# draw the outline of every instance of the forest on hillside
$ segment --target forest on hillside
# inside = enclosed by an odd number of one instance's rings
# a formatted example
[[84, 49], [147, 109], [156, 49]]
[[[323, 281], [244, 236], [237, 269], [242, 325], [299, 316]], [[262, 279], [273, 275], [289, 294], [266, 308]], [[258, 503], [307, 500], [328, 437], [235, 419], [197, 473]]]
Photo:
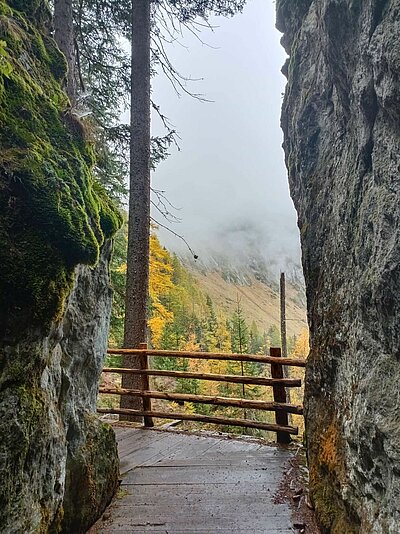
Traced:
[[[260, 330], [254, 321], [250, 321], [245, 315], [238, 295], [235, 312], [229, 315], [217, 306], [195, 278], [185, 267], [177, 255], [162, 246], [157, 236], [157, 229], [154, 225], [150, 240], [150, 268], [148, 338], [149, 346], [154, 349], [211, 352], [269, 354], [270, 347], [281, 347], [280, 331], [274, 323], [264, 330]], [[180, 393], [229, 397], [244, 397], [248, 399], [272, 401], [272, 389], [261, 386], [234, 384], [194, 379], [151, 377], [151, 389]], [[151, 368], [193, 372], [270, 377], [270, 367], [259, 363], [188, 359], [171, 357], [153, 357]], [[109, 346], [116, 348], [123, 346], [126, 267], [127, 230], [125, 225], [116, 236], [114, 253], [111, 265], [111, 278], [114, 291], [114, 301], [111, 319]], [[236, 418], [248, 418], [264, 422], [273, 422], [273, 414], [266, 412], [230, 407], [223, 407], [187, 402], [178, 408], [175, 403], [154, 400], [153, 407], [162, 407], [163, 411], [181, 411]], [[288, 355], [303, 359], [308, 356], [308, 332], [305, 328], [299, 334], [288, 337]], [[118, 399], [113, 395], [100, 395], [100, 406], [117, 407]], [[120, 377], [116, 375], [105, 375], [103, 386], [120, 386]], [[122, 365], [122, 357], [108, 354], [105, 366], [118, 367]], [[302, 404], [302, 389], [291, 393], [291, 403]], [[242, 433], [243, 429], [229, 426], [219, 428], [225, 431]], [[302, 377], [302, 370], [291, 370], [291, 378]], [[302, 417], [293, 416], [301, 432], [303, 428]], [[264, 435], [263, 431], [250, 431], [255, 435]], [[197, 425], [185, 423], [185, 427]]]
[[[77, 127], [81, 127], [96, 158], [91, 163], [97, 189], [107, 193], [122, 212], [128, 207], [127, 219], [121, 231], [116, 235], [111, 271], [114, 298], [109, 342], [111, 346], [136, 347], [146, 339], [152, 348], [172, 350], [239, 352], [266, 354], [271, 346], [280, 346], [280, 338], [276, 322], [263, 328], [244, 315], [239, 296], [235, 309], [228, 314], [218, 307], [176, 256], [162, 247], [154, 231], [150, 236], [150, 227], [154, 214], [168, 227], [174, 219], [166, 193], [155, 188], [150, 179], [150, 174], [168, 155], [169, 150], [177, 141], [177, 135], [157, 103], [151, 99], [151, 79], [158, 67], [175, 83], [180, 77], [162, 48], [174, 30], [174, 19], [185, 26], [192, 24], [200, 17], [206, 20], [209, 15], [231, 16], [240, 11], [245, 1], [197, 2], [182, 10], [180, 5], [142, 2], [110, 4], [105, 12], [94, 2], [84, 6], [61, 1], [54, 2], [55, 38], [66, 58], [68, 69], [64, 83]], [[152, 365], [167, 369], [254, 375], [263, 375], [266, 371], [259, 365], [204, 362], [164, 358], [155, 360]], [[178, 379], [155, 384], [160, 389], [210, 394], [217, 386], [202, 381], [190, 380], [183, 383]], [[165, 128], [160, 136], [154, 136], [150, 126], [151, 111], [158, 116]], [[238, 396], [242, 387], [220, 385], [217, 393], [227, 396]], [[263, 388], [249, 386], [244, 388], [246, 398], [264, 398]], [[140, 408], [141, 400], [127, 397], [121, 398], [121, 407], [127, 409]], [[127, 389], [135, 389], [133, 382], [127, 374], [122, 377], [122, 385]], [[293, 335], [289, 340], [289, 352], [293, 353], [300, 342]], [[131, 117], [129, 125], [122, 121], [121, 114], [129, 108]], [[193, 406], [186, 403], [185, 410], [211, 410], [201, 405]], [[167, 27], [153, 23], [167, 13]], [[113, 365], [123, 365], [122, 361], [112, 361]]]

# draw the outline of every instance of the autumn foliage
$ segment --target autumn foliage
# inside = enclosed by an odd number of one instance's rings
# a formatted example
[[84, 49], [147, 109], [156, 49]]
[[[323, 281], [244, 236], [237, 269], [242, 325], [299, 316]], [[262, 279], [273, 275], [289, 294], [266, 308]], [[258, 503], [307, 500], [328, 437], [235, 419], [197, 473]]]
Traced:
[[[280, 346], [279, 330], [273, 324], [265, 332], [260, 332], [255, 323], [248, 324], [244, 316], [239, 298], [234, 314], [228, 317], [222, 310], [216, 308], [210, 297], [204, 293], [198, 283], [185, 268], [179, 258], [161, 245], [154, 228], [150, 241], [149, 313], [148, 324], [149, 345], [155, 349], [173, 350], [267, 354], [271, 346]], [[153, 389], [177, 392], [268, 400], [272, 400], [272, 388], [237, 384], [191, 379], [154, 378], [151, 385]], [[253, 376], [270, 376], [270, 367], [255, 363], [161, 357], [156, 357], [151, 363], [152, 367], [204, 373], [248, 375]], [[126, 232], [122, 231], [117, 237], [111, 275], [114, 288], [114, 306], [111, 325], [110, 345], [121, 346], [123, 333], [124, 284], [126, 271]], [[232, 417], [249, 418], [273, 422], [273, 413], [261, 412], [237, 408], [187, 403], [178, 407], [165, 401], [152, 401], [165, 411], [186, 411]], [[306, 358], [308, 354], [308, 331], [304, 330], [298, 337], [289, 338], [289, 352], [293, 357]], [[293, 392], [292, 403], [301, 404], [303, 394]], [[110, 357], [112, 365], [119, 365], [118, 357]], [[232, 432], [243, 431], [234, 427], [222, 428]], [[297, 369], [292, 371], [294, 377], [304, 372]], [[263, 431], [252, 431], [258, 434]], [[303, 423], [299, 419], [296, 424]]]

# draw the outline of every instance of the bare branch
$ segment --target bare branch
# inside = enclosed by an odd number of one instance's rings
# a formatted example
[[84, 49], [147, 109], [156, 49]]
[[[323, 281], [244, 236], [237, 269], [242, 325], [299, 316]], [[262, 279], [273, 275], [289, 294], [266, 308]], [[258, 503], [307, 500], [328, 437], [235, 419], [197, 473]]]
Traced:
[[154, 207], [168, 223], [174, 224], [183, 222], [183, 221], [172, 214], [168, 212], [168, 213], [163, 211], [155, 202], [151, 200], [151, 203]]
[[177, 211], [180, 211], [182, 208], [175, 207], [168, 199], [165, 194], [165, 191], [163, 190], [159, 190], [152, 188], [151, 187], [151, 191], [160, 199], [163, 199], [171, 208]]
[[152, 217], [151, 216], [151, 220], [157, 225], [165, 229], [178, 238], [183, 241], [192, 255], [195, 260], [197, 260], [198, 256], [193, 250], [190, 246], [186, 239], [181, 235], [172, 230], [172, 229], [161, 223], [160, 223]]

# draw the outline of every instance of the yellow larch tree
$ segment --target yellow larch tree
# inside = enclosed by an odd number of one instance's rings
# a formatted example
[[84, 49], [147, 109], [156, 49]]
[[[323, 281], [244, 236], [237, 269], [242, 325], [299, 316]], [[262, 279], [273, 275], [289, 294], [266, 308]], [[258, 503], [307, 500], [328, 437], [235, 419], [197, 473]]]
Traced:
[[160, 342], [161, 336], [165, 325], [173, 321], [174, 315], [167, 305], [170, 293], [173, 287], [172, 277], [173, 273], [172, 258], [168, 251], [162, 247], [156, 235], [152, 234], [150, 238], [150, 265], [149, 294], [151, 302], [151, 316], [148, 321], [148, 325], [151, 335], [151, 339], [153, 347], [158, 347]]
[[[308, 329], [303, 329], [297, 339], [291, 356], [298, 359], [307, 359], [309, 352], [309, 333]], [[304, 391], [304, 369], [297, 367], [291, 367], [291, 377], [296, 378], [302, 378], [302, 388], [294, 388], [291, 392], [291, 403], [300, 405], [303, 403]], [[292, 415], [293, 423], [298, 425], [300, 435], [304, 434], [304, 420], [302, 416]]]
[[301, 359], [307, 359], [310, 350], [309, 343], [309, 332], [306, 328], [302, 330], [297, 339], [295, 345], [292, 355], [293, 357]]

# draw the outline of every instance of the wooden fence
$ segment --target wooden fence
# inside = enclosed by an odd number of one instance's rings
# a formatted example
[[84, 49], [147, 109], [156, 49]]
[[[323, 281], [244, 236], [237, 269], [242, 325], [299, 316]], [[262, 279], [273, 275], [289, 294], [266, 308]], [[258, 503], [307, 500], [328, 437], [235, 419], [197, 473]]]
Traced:
[[[109, 349], [107, 354], [120, 355], [128, 354], [140, 355], [143, 368], [139, 369], [113, 368], [104, 368], [103, 373], [134, 374], [143, 376], [144, 390], [139, 390], [105, 387], [100, 387], [100, 393], [104, 394], [127, 395], [134, 397], [141, 397], [143, 401], [143, 409], [139, 410], [116, 408], [99, 408], [98, 412], [103, 413], [136, 416], [144, 417], [144, 426], [153, 426], [153, 417], [158, 418], [175, 419], [259, 429], [267, 431], [276, 432], [278, 443], [290, 443], [290, 435], [298, 435], [298, 428], [289, 424], [288, 414], [303, 415], [303, 407], [299, 405], [292, 405], [287, 402], [286, 388], [301, 387], [301, 379], [284, 377], [284, 366], [305, 367], [305, 361], [291, 358], [281, 358], [281, 348], [270, 348], [270, 356], [264, 355], [214, 353], [179, 351], [168, 351], [148, 349], [146, 344], [141, 344], [139, 349]], [[241, 384], [259, 385], [273, 387], [273, 402], [240, 398], [235, 398], [178, 393], [150, 390], [149, 383], [149, 376], [160, 376], [191, 379], [208, 380]], [[229, 375], [169, 370], [149, 369], [148, 364], [148, 356], [159, 357], [180, 358], [242, 362], [253, 362], [271, 365], [271, 378], [252, 376]], [[275, 424], [245, 419], [238, 419], [189, 413], [175, 413], [152, 410], [151, 399], [158, 399], [181, 403], [186, 402], [209, 404], [216, 406], [235, 407], [275, 412]]]

